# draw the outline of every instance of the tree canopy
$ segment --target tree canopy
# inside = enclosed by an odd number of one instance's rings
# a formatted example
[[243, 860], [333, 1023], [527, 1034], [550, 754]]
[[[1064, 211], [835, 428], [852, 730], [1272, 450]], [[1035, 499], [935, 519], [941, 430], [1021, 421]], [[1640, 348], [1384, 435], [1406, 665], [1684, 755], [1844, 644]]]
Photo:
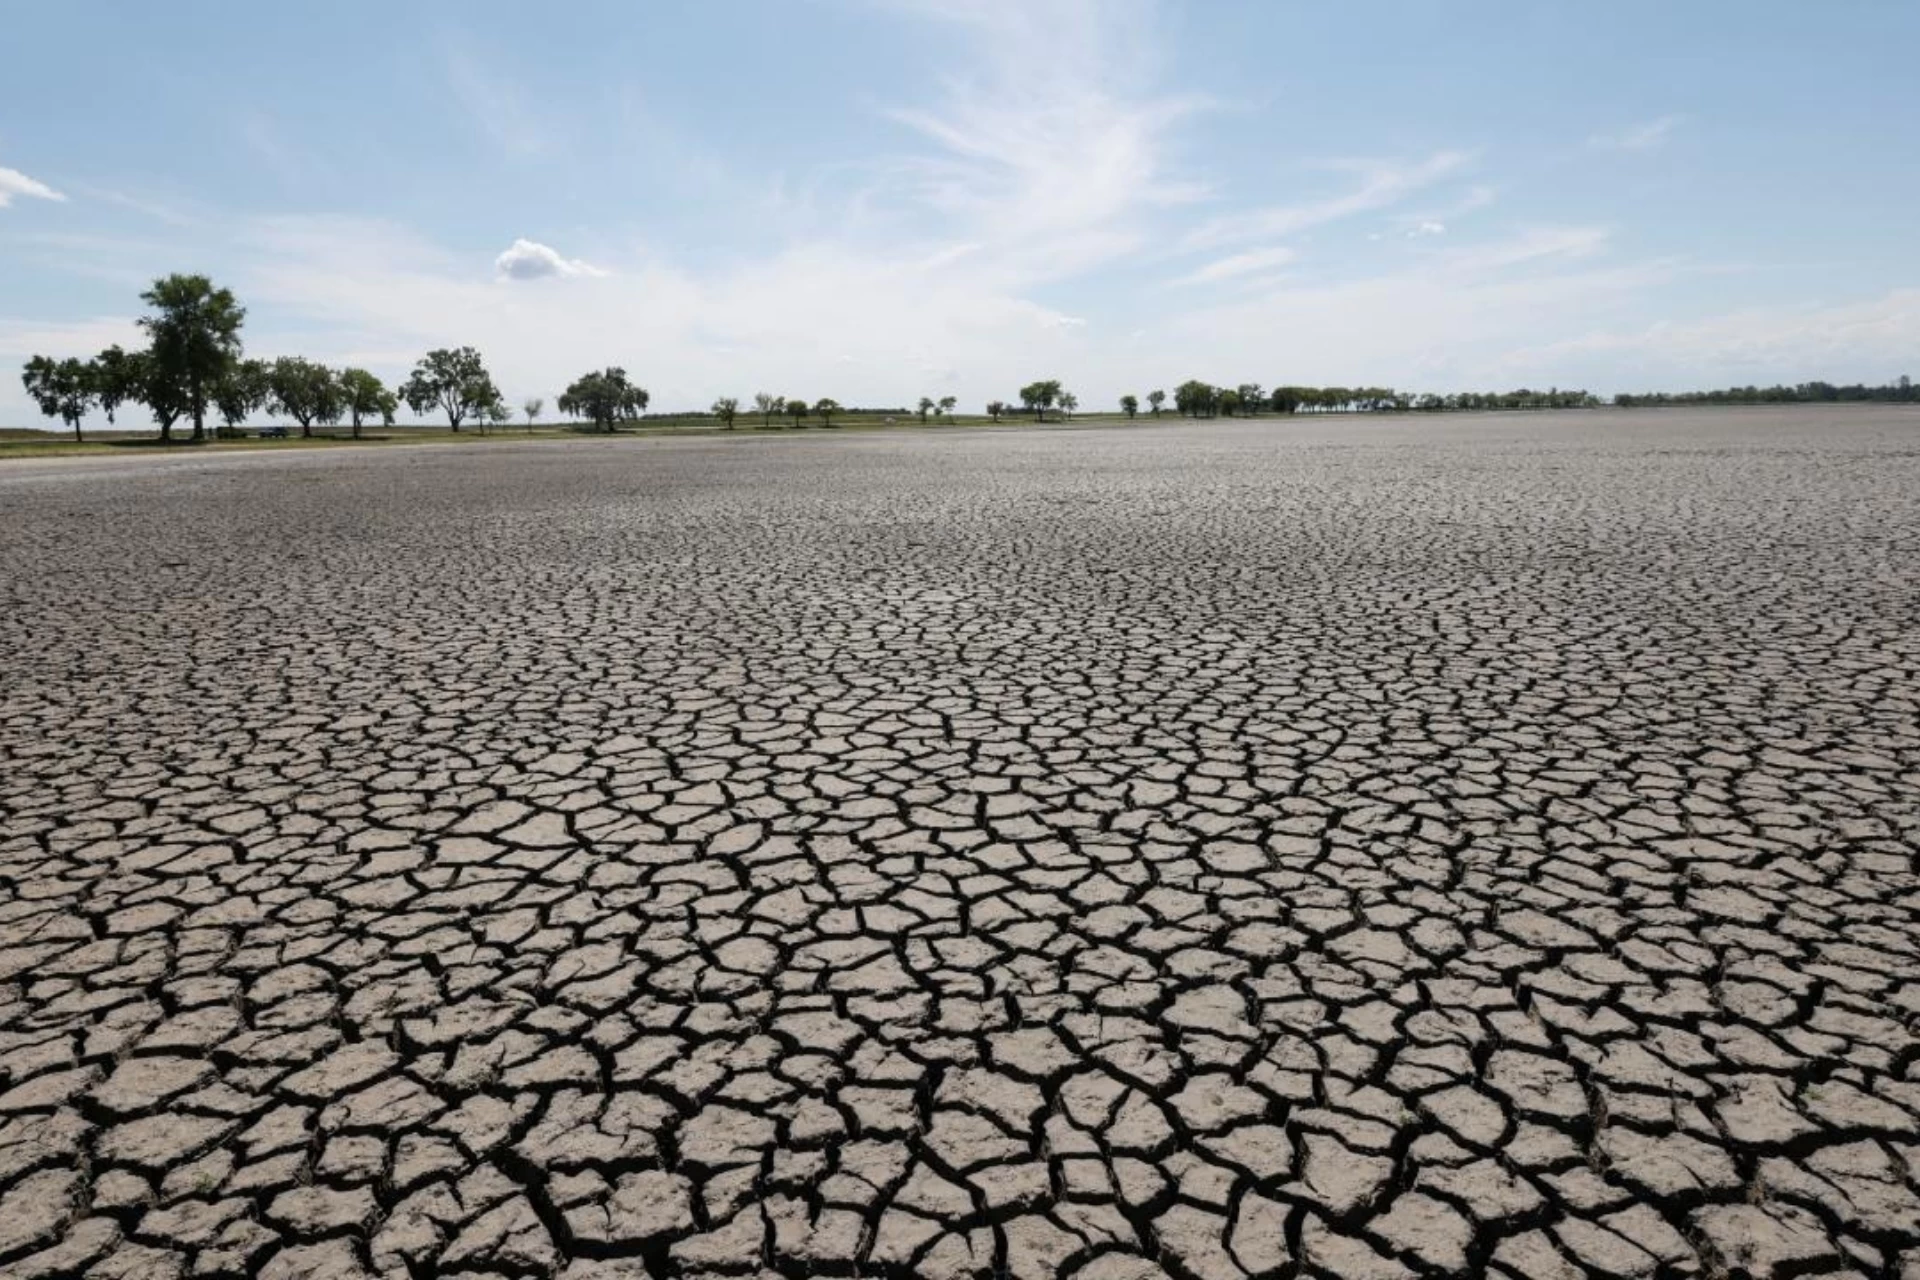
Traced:
[[158, 279], [140, 298], [155, 311], [138, 322], [149, 335], [149, 390], [177, 409], [175, 416], [188, 416], [193, 422], [193, 439], [203, 438], [205, 414], [224, 376], [241, 354], [240, 330], [246, 314], [229, 289], [215, 287], [206, 276], [177, 274]]
[[292, 417], [301, 428], [303, 437], [310, 437], [313, 422], [337, 420], [343, 408], [341, 387], [334, 373], [323, 365], [302, 357], [280, 357], [273, 362], [268, 371], [269, 403], [274, 410]]
[[1043, 418], [1046, 411], [1056, 403], [1062, 392], [1061, 383], [1057, 380], [1043, 380], [1030, 383], [1020, 389], [1019, 396], [1023, 407], [1034, 414], [1037, 420]]
[[619, 421], [639, 417], [650, 401], [649, 392], [631, 383], [625, 370], [619, 367], [609, 367], [575, 379], [557, 401], [560, 412], [587, 419], [596, 430], [612, 432]]
[[82, 423], [89, 406], [94, 402], [93, 378], [87, 363], [75, 358], [56, 360], [43, 356], [33, 356], [23, 370], [22, 381], [25, 391], [45, 415], [59, 418], [73, 430], [76, 442], [83, 442]]
[[400, 391], [401, 398], [419, 415], [438, 410], [445, 415], [452, 430], [457, 433], [465, 422], [486, 410], [501, 398], [478, 352], [472, 346], [450, 349], [434, 349], [421, 359]]
[[386, 425], [391, 426], [399, 404], [398, 396], [369, 371], [361, 368], [347, 368], [337, 376], [336, 384], [343, 409], [350, 422], [354, 439], [360, 438], [363, 419], [377, 417]]

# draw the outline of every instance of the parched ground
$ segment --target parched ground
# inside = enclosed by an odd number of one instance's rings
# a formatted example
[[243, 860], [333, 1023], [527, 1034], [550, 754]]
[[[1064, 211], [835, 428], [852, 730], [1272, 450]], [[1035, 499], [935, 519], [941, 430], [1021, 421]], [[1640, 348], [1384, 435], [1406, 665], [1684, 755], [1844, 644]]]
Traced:
[[26, 1277], [700, 1276], [1049, 1277], [1802, 1275], [1920, 1277], [1920, 415], [1864, 410], [1606, 414], [537, 445], [22, 464], [0, 475], [0, 1275]]

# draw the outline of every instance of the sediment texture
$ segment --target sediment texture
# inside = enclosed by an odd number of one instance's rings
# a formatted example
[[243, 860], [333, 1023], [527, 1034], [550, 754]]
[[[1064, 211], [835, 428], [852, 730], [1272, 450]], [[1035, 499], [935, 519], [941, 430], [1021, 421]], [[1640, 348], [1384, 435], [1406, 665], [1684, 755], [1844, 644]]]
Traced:
[[18, 466], [0, 484], [0, 1272], [10, 1277], [814, 1276], [1140, 1278], [1920, 1274], [1920, 421], [1907, 414], [1777, 412], [1189, 425], [1109, 430], [521, 445]]

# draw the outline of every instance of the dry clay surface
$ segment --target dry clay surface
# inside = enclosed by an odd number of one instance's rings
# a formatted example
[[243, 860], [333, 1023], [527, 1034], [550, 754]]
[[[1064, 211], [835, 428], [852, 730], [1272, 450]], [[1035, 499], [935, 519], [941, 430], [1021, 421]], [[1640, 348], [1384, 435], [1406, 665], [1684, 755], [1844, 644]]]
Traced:
[[1871, 411], [1537, 416], [487, 446], [18, 465], [0, 482], [0, 1274], [10, 1277], [790, 1276], [1175, 1278], [1920, 1274], [1920, 416]]

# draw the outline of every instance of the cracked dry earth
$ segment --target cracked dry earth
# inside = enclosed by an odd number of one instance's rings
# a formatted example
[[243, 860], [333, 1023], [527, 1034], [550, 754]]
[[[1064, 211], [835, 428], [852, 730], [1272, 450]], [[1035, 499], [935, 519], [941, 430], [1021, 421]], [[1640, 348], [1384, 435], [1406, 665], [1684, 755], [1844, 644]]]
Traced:
[[25, 1277], [1033, 1277], [1920, 1276], [1920, 417], [1872, 411], [1671, 413], [430, 448], [19, 465], [0, 479], [0, 1275]]

